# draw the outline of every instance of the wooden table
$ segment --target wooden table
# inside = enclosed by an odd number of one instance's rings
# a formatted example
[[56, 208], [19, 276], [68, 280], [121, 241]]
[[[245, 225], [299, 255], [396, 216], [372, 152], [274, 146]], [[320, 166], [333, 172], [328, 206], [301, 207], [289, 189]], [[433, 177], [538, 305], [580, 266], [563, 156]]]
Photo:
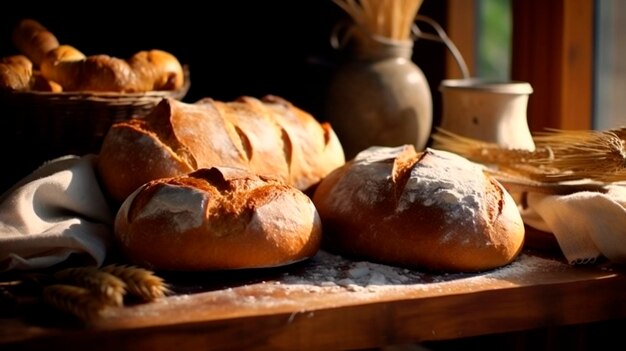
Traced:
[[171, 274], [163, 276], [174, 289], [174, 294], [156, 302], [109, 309], [101, 319], [86, 327], [36, 305], [13, 316], [0, 318], [0, 349], [128, 350], [326, 350], [374, 348], [384, 345], [451, 339], [553, 326], [595, 322], [626, 317], [626, 271], [606, 262], [587, 266], [569, 266], [558, 258], [525, 251], [515, 263], [493, 271], [473, 274], [431, 274], [348, 260], [323, 252], [311, 260], [284, 267], [247, 271]]

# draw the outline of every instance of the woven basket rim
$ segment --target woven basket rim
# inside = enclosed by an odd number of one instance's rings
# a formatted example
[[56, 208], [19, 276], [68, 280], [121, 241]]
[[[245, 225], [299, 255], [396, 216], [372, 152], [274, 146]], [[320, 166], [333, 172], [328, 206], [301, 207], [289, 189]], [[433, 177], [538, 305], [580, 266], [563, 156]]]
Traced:
[[130, 93], [112, 92], [82, 91], [49, 92], [41, 91], [10, 91], [9, 94], [18, 97], [30, 97], [38, 99], [63, 100], [99, 100], [103, 101], [116, 100], [129, 100], [134, 101], [146, 98], [151, 100], [155, 98], [162, 98], [171, 97], [180, 100], [186, 95], [190, 88], [191, 83], [190, 78], [190, 73], [188, 65], [183, 65], [184, 75], [184, 83], [181, 88], [174, 90], [167, 90]]

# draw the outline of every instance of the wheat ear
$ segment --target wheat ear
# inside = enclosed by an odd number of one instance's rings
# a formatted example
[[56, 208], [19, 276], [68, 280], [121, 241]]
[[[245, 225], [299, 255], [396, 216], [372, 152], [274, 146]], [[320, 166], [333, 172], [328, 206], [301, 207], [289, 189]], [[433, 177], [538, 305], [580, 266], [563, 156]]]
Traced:
[[626, 154], [623, 136], [617, 130], [597, 131], [567, 131], [553, 130], [547, 133], [539, 133], [534, 137], [535, 143], [538, 147], [550, 147], [555, 155], [550, 165], [555, 168], [569, 171], [572, 175], [576, 175], [581, 178], [587, 178], [608, 181], [623, 180], [626, 172]]
[[333, 2], [343, 9], [353, 20], [359, 26], [368, 33], [397, 40], [410, 40], [412, 24], [418, 12], [423, 0], [333, 0]]
[[43, 298], [45, 302], [56, 309], [75, 316], [85, 322], [91, 321], [100, 316], [102, 312], [107, 306], [102, 300], [96, 297], [89, 289], [72, 285], [58, 284], [54, 284], [43, 287]]
[[473, 161], [486, 164], [509, 165], [517, 165], [522, 163], [526, 163], [534, 159], [549, 160], [553, 155], [549, 150], [545, 149], [533, 151], [514, 149], [505, 149], [494, 143], [490, 143], [467, 137], [439, 128], [432, 136], [434, 142], [433, 147], [449, 151], [465, 157]]
[[109, 265], [102, 268], [102, 271], [115, 276], [122, 280], [126, 285], [126, 289], [128, 293], [138, 297], [146, 301], [152, 301], [165, 296], [169, 293], [169, 289], [162, 279], [149, 270], [144, 269], [132, 266], [118, 265]]
[[480, 163], [498, 166], [501, 171], [508, 172], [537, 181], [548, 182], [555, 182], [571, 180], [590, 179], [603, 182], [611, 182], [621, 180], [626, 180], [626, 153], [622, 137], [614, 130], [601, 132], [595, 131], [551, 131], [537, 134], [533, 137], [536, 147], [533, 151], [517, 149], [505, 149], [494, 143], [488, 143], [461, 136], [445, 130], [439, 129], [432, 137], [435, 142], [434, 147], [454, 152], [471, 160]]
[[126, 285], [121, 279], [109, 273], [101, 271], [94, 267], [79, 267], [77, 268], [68, 268], [55, 273], [54, 277], [58, 282], [75, 285], [86, 288], [91, 291], [103, 301], [114, 306], [123, 306], [123, 298], [125, 293]]

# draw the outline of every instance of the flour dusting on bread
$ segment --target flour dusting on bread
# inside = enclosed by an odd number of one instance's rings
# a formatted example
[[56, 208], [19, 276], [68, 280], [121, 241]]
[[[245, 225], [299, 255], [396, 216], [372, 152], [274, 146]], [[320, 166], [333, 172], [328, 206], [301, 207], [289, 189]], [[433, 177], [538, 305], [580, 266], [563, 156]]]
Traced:
[[163, 232], [177, 233], [186, 231], [201, 226], [204, 220], [204, 213], [197, 208], [205, 208], [207, 201], [207, 196], [204, 192], [191, 188], [172, 185], [165, 185], [156, 191], [149, 201], [145, 205], [135, 220], [139, 220], [157, 216], [167, 216], [170, 220], [162, 222], [169, 227], [163, 228]]
[[[413, 203], [419, 202], [425, 206], [436, 206], [445, 210], [447, 223], [456, 223], [461, 226], [470, 226], [474, 232], [480, 231], [484, 221], [477, 221], [485, 210], [484, 206], [485, 184], [482, 180], [484, 175], [480, 167], [457, 155], [443, 151], [431, 149], [427, 149], [419, 162], [415, 164], [411, 171], [411, 175], [405, 187], [396, 210], [400, 212], [409, 209]], [[445, 235], [442, 240], [450, 240]]]
[[472, 271], [495, 268], [511, 262], [520, 251], [524, 235], [523, 221], [514, 201], [494, 178], [483, 172], [482, 167], [458, 155], [436, 149], [416, 150], [411, 144], [397, 147], [371, 147], [361, 152], [352, 160], [330, 174], [318, 186], [313, 197], [325, 230], [325, 239], [331, 249], [343, 254], [385, 263], [439, 270], [453, 270]]

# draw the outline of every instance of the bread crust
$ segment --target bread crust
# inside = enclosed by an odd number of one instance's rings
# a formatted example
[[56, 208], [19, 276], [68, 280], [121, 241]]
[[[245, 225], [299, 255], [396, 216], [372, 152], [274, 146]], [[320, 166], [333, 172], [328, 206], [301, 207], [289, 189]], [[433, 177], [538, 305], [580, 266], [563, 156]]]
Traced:
[[230, 102], [222, 102], [207, 98], [191, 104], [165, 98], [146, 117], [116, 123], [109, 130], [103, 141], [97, 166], [105, 190], [115, 202], [121, 203], [136, 188], [150, 180], [181, 175], [196, 169], [223, 166], [242, 168], [254, 173], [276, 177], [301, 190], [305, 191], [345, 161], [341, 144], [329, 125], [317, 122], [313, 117], [282, 99], [274, 96], [269, 96], [260, 100], [250, 97], [242, 97]]
[[253, 175], [242, 170], [225, 167], [215, 167], [208, 169], [201, 169], [184, 176], [156, 180], [145, 184], [128, 197], [120, 208], [116, 217], [114, 231], [117, 244], [126, 259], [131, 263], [159, 270], [183, 270], [188, 271], [257, 268], [285, 265], [312, 257], [319, 249], [321, 242], [321, 221], [311, 199], [300, 191], [275, 179]]
[[433, 149], [417, 152], [411, 145], [395, 148], [371, 148], [362, 152], [353, 160], [333, 172], [320, 183], [313, 197], [324, 226], [325, 245], [329, 250], [350, 256], [373, 260], [384, 263], [436, 271], [481, 271], [496, 268], [512, 262], [520, 252], [524, 239], [524, 226], [518, 209], [513, 199], [498, 182], [475, 165], [457, 155]]
[[12, 33], [12, 39], [18, 50], [31, 60], [36, 67], [40, 66], [42, 61], [48, 52], [58, 47], [59, 43], [55, 35], [38, 22], [30, 18], [26, 18], [18, 22]]
[[53, 33], [41, 24], [33, 19], [23, 19], [14, 27], [12, 39], [14, 43], [21, 52], [32, 61], [35, 67], [40, 69], [43, 78], [59, 86], [51, 87], [46, 84], [43, 90], [58, 91], [76, 91], [132, 93], [165, 90], [177, 90], [183, 87], [185, 78], [183, 67], [175, 56], [163, 50], [146, 50], [138, 52], [128, 59], [122, 59], [104, 55], [85, 55], [77, 49], [69, 45], [61, 45]]
[[129, 93], [163, 90], [175, 90], [181, 88], [184, 83], [184, 74], [182, 66], [175, 56], [167, 52], [160, 50], [140, 51], [127, 60], [105, 55], [96, 55], [86, 56], [76, 49], [68, 45], [61, 45], [46, 53], [41, 63], [41, 72], [44, 77], [61, 85], [64, 91], [122, 92]]
[[0, 90], [21, 91], [30, 89], [33, 73], [33, 66], [31, 61], [24, 55], [12, 55], [0, 59]]

